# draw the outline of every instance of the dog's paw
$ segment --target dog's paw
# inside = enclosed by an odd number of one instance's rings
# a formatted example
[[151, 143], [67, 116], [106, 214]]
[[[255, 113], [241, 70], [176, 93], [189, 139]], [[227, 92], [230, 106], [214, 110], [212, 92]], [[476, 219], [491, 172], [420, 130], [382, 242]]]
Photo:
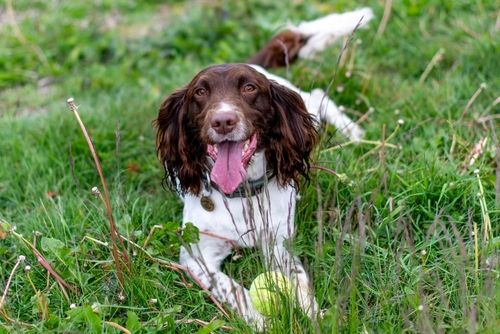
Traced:
[[312, 90], [310, 94], [309, 105], [311, 109], [319, 112], [320, 119], [325, 120], [329, 124], [333, 125], [349, 138], [356, 141], [362, 139], [365, 133], [363, 129], [346, 115], [342, 111], [326, 94], [322, 89], [317, 88]]
[[299, 279], [296, 284], [295, 292], [296, 298], [300, 306], [306, 315], [307, 314], [310, 318], [314, 318], [317, 316], [319, 309], [317, 302], [312, 293], [308, 284]]
[[266, 330], [265, 317], [260, 313], [252, 306], [247, 309], [247, 313], [243, 315], [244, 320], [252, 327], [253, 327], [255, 331], [259, 332], [263, 332]]
[[358, 124], [354, 123], [349, 123], [342, 131], [342, 133], [352, 140], [355, 141], [359, 141], [363, 138], [365, 134], [365, 130], [361, 128]]

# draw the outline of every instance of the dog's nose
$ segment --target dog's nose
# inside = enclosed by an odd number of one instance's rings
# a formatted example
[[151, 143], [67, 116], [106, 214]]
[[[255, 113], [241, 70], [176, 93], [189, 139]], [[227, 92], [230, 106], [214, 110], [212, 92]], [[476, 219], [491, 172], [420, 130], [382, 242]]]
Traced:
[[226, 134], [232, 132], [236, 125], [238, 121], [237, 115], [233, 113], [227, 112], [223, 112], [225, 113], [219, 113], [212, 116], [210, 122], [211, 122], [211, 126], [217, 133], [222, 134]]

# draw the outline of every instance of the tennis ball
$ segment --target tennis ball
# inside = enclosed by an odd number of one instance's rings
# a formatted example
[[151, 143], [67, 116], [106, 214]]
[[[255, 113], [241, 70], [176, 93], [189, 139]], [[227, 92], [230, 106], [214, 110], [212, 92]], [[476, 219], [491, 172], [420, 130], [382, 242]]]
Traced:
[[256, 310], [264, 315], [268, 315], [276, 314], [279, 304], [283, 297], [293, 298], [293, 287], [291, 282], [287, 277], [280, 273], [276, 272], [266, 272], [257, 276], [252, 283], [249, 292], [251, 301]]

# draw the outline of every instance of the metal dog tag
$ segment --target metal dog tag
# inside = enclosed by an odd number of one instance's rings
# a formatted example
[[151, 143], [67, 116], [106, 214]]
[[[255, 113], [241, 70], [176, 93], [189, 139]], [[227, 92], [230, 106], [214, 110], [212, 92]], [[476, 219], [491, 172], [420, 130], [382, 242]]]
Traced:
[[215, 205], [213, 201], [210, 197], [206, 196], [202, 196], [200, 200], [201, 205], [206, 211], [211, 212], [215, 209]]

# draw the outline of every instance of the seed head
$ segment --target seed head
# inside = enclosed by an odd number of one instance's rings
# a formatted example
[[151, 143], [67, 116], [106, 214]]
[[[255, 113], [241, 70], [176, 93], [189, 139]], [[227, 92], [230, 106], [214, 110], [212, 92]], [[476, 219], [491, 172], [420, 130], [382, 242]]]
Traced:
[[92, 195], [95, 197], [99, 197], [100, 193], [101, 194], [97, 187], [93, 187], [91, 191], [92, 191]]

